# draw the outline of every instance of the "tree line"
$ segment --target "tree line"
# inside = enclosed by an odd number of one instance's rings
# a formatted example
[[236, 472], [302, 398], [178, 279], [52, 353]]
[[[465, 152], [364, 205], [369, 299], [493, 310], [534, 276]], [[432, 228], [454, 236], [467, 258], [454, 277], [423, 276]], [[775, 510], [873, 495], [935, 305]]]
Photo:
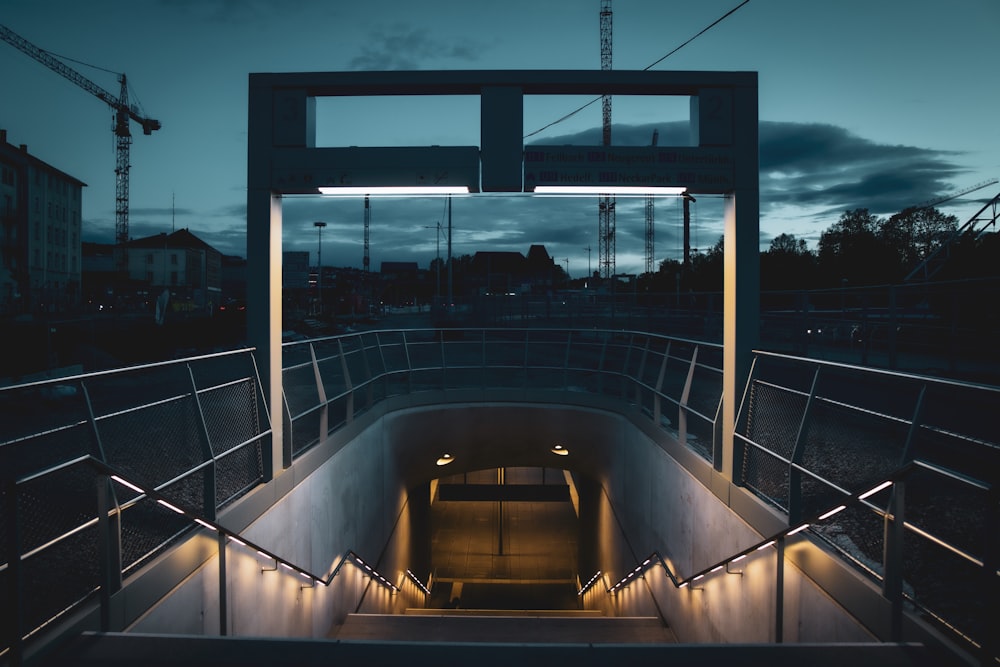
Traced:
[[[935, 208], [911, 208], [886, 218], [875, 215], [864, 207], [844, 212], [838, 220], [821, 234], [816, 251], [811, 250], [805, 241], [785, 232], [773, 238], [768, 249], [760, 254], [761, 290], [769, 291], [838, 288], [899, 284], [926, 259], [946, 245], [949, 259], [935, 276], [936, 280], [978, 279], [1000, 277], [1000, 242], [996, 233], [958, 236], [958, 219]], [[723, 237], [716, 244], [704, 251], [692, 254], [687, 268], [679, 260], [669, 259], [662, 261], [657, 272], [640, 277], [639, 290], [653, 292], [713, 292], [723, 290]]]

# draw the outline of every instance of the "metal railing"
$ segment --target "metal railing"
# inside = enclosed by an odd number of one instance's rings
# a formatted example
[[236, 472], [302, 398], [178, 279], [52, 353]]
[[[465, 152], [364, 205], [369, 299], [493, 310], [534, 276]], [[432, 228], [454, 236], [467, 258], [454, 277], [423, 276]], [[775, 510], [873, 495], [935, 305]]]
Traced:
[[[734, 482], [788, 516], [788, 526], [795, 528], [819, 512], [845, 505], [834, 520], [810, 524], [808, 529], [879, 586], [893, 605], [903, 604], [956, 637], [973, 650], [991, 656], [999, 655], [989, 619], [1000, 616], [996, 593], [1000, 580], [1000, 551], [997, 485], [1000, 474], [1000, 434], [994, 420], [1000, 409], [1000, 388], [957, 382], [758, 352], [739, 412], [734, 455]], [[877, 496], [882, 504], [848, 502], [874, 483], [893, 478], [893, 492]]]
[[[241, 351], [0, 389], [2, 504], [0, 508], [0, 588], [5, 596], [4, 651], [95, 595], [108, 580], [110, 589], [189, 530], [192, 522], [142, 494], [128, 495], [108, 484], [87, 460], [95, 459], [212, 524], [219, 510], [271, 475], [270, 425], [251, 350]], [[899, 482], [891, 505], [877, 510], [858, 503], [807, 529], [884, 587], [889, 600], [901, 600], [930, 619], [991, 652], [986, 619], [995, 618], [998, 545], [997, 512], [998, 436], [992, 420], [1000, 407], [1000, 389], [758, 352], [739, 412], [733, 481], [789, 517], [790, 528], [890, 477], [914, 460], [924, 462]], [[721, 346], [641, 332], [616, 330], [457, 328], [371, 331], [284, 345], [285, 465], [389, 397], [445, 390], [474, 401], [478, 390], [500, 389], [512, 400], [540, 389], [558, 391], [567, 403], [589, 393], [630, 406], [711, 464], [720, 459]], [[120, 508], [120, 554], [110, 559], [102, 550], [97, 493], [112, 493], [111, 504]], [[102, 572], [104, 562], [121, 563]]]
[[[270, 476], [269, 422], [252, 353], [244, 350], [4, 388], [0, 389], [0, 422], [4, 427], [0, 449], [0, 550], [0, 583], [4, 615], [1, 654], [20, 648], [22, 642], [98, 594], [109, 595], [119, 589], [123, 579], [166, 549], [191, 528], [190, 522], [145, 495], [125, 487], [114, 487], [93, 463], [108, 466], [172, 503], [189, 509], [212, 522], [219, 511]], [[101, 507], [116, 507], [113, 538], [105, 534], [109, 530]]]
[[283, 380], [286, 416], [285, 435], [286, 460], [293, 459], [377, 403], [389, 397], [425, 391], [506, 389], [511, 390], [547, 389], [571, 393], [587, 393], [616, 398], [637, 405], [655, 423], [710, 462], [715, 460], [719, 440], [716, 428], [722, 385], [722, 346], [713, 344], [632, 331], [611, 330], [454, 328], [373, 331], [283, 345]]

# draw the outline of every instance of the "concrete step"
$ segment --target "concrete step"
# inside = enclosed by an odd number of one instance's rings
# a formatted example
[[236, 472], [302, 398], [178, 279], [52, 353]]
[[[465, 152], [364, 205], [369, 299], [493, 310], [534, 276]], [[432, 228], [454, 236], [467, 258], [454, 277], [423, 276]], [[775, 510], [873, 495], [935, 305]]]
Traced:
[[673, 643], [677, 641], [672, 631], [654, 617], [609, 617], [577, 614], [565, 615], [533, 614], [529, 611], [513, 614], [502, 612], [497, 615], [485, 615], [481, 609], [472, 614], [464, 614], [452, 609], [449, 613], [431, 614], [426, 613], [402, 615], [352, 614], [331, 634], [331, 638], [342, 640], [436, 642], [539, 643], [567, 643], [600, 644]]

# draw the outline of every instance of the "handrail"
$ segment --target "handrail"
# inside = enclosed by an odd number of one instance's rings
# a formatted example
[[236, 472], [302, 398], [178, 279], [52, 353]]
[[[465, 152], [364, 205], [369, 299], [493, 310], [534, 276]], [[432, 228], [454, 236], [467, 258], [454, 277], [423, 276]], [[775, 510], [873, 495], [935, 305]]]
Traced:
[[276, 564], [298, 574], [307, 579], [329, 586], [346, 562], [353, 561], [365, 570], [374, 580], [390, 589], [393, 593], [398, 592], [398, 588], [357, 555], [352, 549], [346, 549], [336, 566], [325, 576], [317, 575], [306, 568], [296, 564], [244, 536], [240, 533], [227, 528], [215, 521], [200, 517], [195, 513], [168, 500], [165, 495], [158, 491], [130, 481], [114, 468], [92, 457], [86, 457], [88, 463], [114, 481], [156, 502], [166, 508], [205, 528], [215, 531], [221, 537], [251, 549], [261, 556], [274, 560]]
[[[829, 519], [852, 506], [859, 505], [870, 509], [887, 521], [895, 522], [896, 516], [905, 517], [904, 507], [895, 507], [890, 499], [888, 511], [872, 503], [867, 499], [904, 482], [909, 475], [920, 469], [936, 471], [988, 493], [994, 489], [991, 485], [955, 474], [921, 460], [912, 460], [867, 490], [851, 494], [835, 505], [769, 535], [749, 546], [705, 567], [683, 576], [673, 570], [659, 551], [654, 551], [614, 584], [606, 588], [606, 593], [613, 595], [630, 584], [652, 566], [660, 565], [676, 589], [703, 590], [692, 585], [718, 572], [743, 575], [743, 571], [731, 571], [730, 566], [770, 547], [777, 548], [779, 560], [783, 556], [786, 539]], [[883, 593], [892, 602], [893, 626], [899, 627], [902, 614], [902, 599], [906, 600], [935, 619], [978, 650], [983, 647], [979, 642], [924, 605], [902, 588], [901, 567], [902, 551], [894, 548], [896, 562], [886, 563], [887, 569], [891, 568], [898, 583], [894, 590], [888, 583]], [[970, 563], [983, 569], [987, 563], [904, 519], [900, 523], [901, 527], [937, 544]], [[601, 573], [599, 571], [577, 594], [582, 595], [596, 584]], [[986, 575], [1000, 576], [1000, 569]]]

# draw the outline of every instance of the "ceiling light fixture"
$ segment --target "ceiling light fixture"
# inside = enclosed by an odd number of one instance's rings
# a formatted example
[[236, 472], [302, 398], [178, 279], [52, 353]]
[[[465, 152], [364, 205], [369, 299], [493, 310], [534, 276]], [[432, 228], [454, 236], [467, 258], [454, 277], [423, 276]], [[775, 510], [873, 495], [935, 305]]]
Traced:
[[325, 196], [408, 195], [414, 196], [425, 195], [440, 195], [467, 194], [471, 191], [468, 186], [323, 186], [318, 188], [319, 192]]
[[550, 451], [554, 454], [561, 456], [566, 456], [570, 453], [567, 448], [560, 444], [556, 444], [556, 445], [552, 447]]
[[444, 453], [441, 457], [437, 459], [436, 464], [438, 466], [442, 466], [447, 465], [451, 463], [455, 460], [453, 455], [448, 453]]
[[683, 194], [687, 191], [687, 187], [663, 186], [611, 186], [589, 185], [539, 185], [534, 187], [533, 193], [538, 194], [594, 195], [606, 194], [611, 195], [672, 195], [676, 196]]

